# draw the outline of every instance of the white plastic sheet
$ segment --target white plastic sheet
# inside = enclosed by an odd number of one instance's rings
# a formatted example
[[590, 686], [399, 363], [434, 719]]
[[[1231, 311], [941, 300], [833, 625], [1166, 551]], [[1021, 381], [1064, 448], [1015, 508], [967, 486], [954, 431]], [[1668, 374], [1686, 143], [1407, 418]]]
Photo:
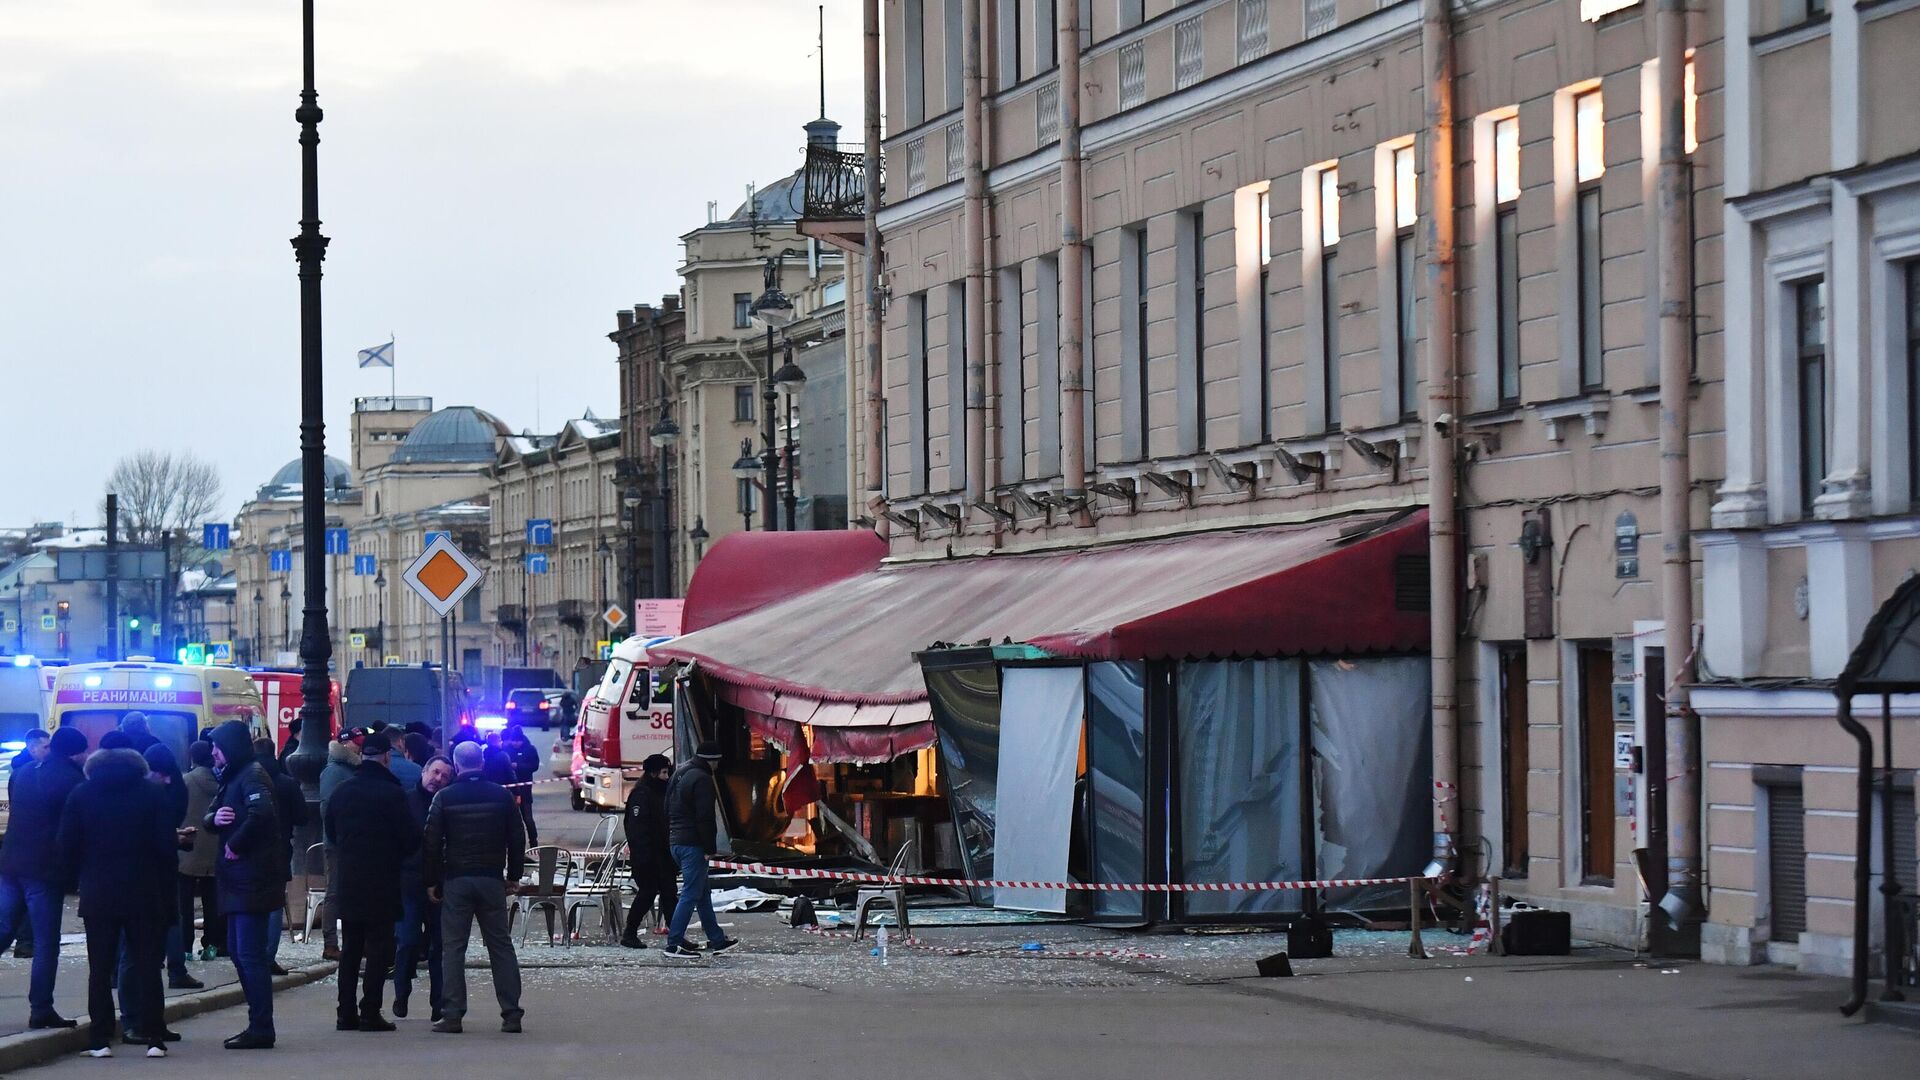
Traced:
[[[1177, 707], [1182, 880], [1191, 883], [1290, 880], [1301, 878], [1300, 662], [1292, 660], [1189, 662], [1180, 666]], [[1182, 898], [1188, 916], [1299, 911], [1302, 893], [1293, 891], [1193, 893]]]
[[[1072, 819], [1072, 803], [1085, 708], [1083, 669], [1076, 667], [1006, 668], [1002, 682], [1000, 748], [997, 779], [998, 805], [993, 873], [1001, 880], [1062, 881], [1067, 875]], [[1064, 913], [1066, 890], [999, 889], [994, 898], [995, 907]]]

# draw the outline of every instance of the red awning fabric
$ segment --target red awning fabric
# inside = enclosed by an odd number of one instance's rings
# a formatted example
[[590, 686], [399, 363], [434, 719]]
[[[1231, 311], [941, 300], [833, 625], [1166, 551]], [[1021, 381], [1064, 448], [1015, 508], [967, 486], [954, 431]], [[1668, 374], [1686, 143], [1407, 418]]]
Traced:
[[886, 541], [868, 529], [843, 531], [739, 532], [723, 537], [702, 557], [689, 583], [683, 614], [682, 633], [689, 633], [722, 623], [758, 609], [839, 580], [876, 569], [888, 551]]
[[[1159, 659], [1358, 654], [1425, 650], [1430, 638], [1425, 603], [1403, 603], [1401, 561], [1425, 559], [1428, 515], [1420, 511], [1362, 514], [1305, 524], [1232, 531], [1056, 553], [1005, 555], [879, 566], [663, 644], [650, 651], [654, 661], [696, 661], [737, 705], [824, 728], [900, 727], [925, 717], [873, 708], [925, 702], [926, 694], [914, 653], [938, 643], [1028, 642], [1058, 654], [1091, 659]], [[743, 699], [746, 691], [762, 691], [766, 698]]]

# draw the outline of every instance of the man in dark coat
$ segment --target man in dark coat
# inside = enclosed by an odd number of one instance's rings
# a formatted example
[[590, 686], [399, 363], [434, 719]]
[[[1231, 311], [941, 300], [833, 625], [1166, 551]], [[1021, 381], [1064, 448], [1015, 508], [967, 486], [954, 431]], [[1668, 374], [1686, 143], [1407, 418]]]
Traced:
[[[326, 840], [336, 853], [335, 884], [330, 892], [341, 922], [341, 957], [338, 978], [337, 1030], [394, 1031], [396, 1026], [380, 1014], [384, 989], [395, 955], [395, 923], [403, 916], [401, 874], [407, 860], [420, 846], [422, 831], [408, 807], [406, 791], [387, 765], [391, 747], [387, 734], [376, 732], [365, 737], [355, 775], [334, 790], [323, 819]], [[356, 980], [361, 985], [356, 1007]]]
[[504, 1033], [519, 1033], [522, 1029], [519, 968], [508, 931], [511, 917], [507, 902], [508, 888], [518, 882], [524, 871], [526, 842], [522, 820], [508, 791], [485, 776], [485, 755], [479, 743], [462, 743], [455, 747], [454, 762], [459, 778], [433, 798], [425, 831], [424, 877], [430, 898], [441, 903], [445, 986], [441, 1020], [432, 1025], [435, 1032], [461, 1033], [467, 1003], [464, 958], [473, 923], [478, 921], [487, 950]]
[[85, 781], [70, 793], [56, 841], [64, 862], [79, 882], [79, 914], [85, 923], [89, 970], [90, 1056], [110, 1057], [115, 1018], [113, 985], [123, 941], [131, 960], [122, 973], [133, 982], [128, 994], [129, 1034], [138, 1028], [150, 1057], [165, 1057], [161, 980], [161, 952], [167, 926], [173, 915], [171, 900], [178, 846], [170, 802], [162, 786], [148, 782], [148, 763], [138, 751], [125, 748], [98, 751], [87, 760]]
[[675, 959], [699, 959], [702, 954], [688, 947], [685, 936], [693, 914], [697, 910], [709, 943], [708, 955], [718, 955], [737, 946], [739, 941], [727, 937], [719, 924], [710, 896], [708, 857], [717, 852], [716, 788], [712, 769], [722, 756], [717, 743], [703, 742], [698, 746], [695, 758], [681, 765], [672, 775], [665, 800], [669, 822], [669, 842], [682, 879], [682, 886], [669, 928], [669, 940], [664, 956]]
[[148, 747], [158, 744], [160, 740], [151, 733], [150, 724], [144, 713], [137, 711], [129, 711], [123, 718], [120, 725], [120, 731], [127, 737], [131, 748], [143, 754]]
[[523, 728], [518, 725], [511, 725], [503, 730], [501, 747], [513, 772], [511, 791], [521, 814], [530, 846], [539, 846], [538, 832], [533, 815], [534, 790], [531, 785], [539, 771], [540, 759], [538, 752], [528, 739]]
[[28, 995], [30, 1029], [75, 1027], [78, 1022], [61, 1017], [54, 1009], [54, 992], [60, 945], [60, 922], [69, 876], [57, 846], [58, 828], [70, 793], [85, 780], [81, 764], [88, 752], [88, 738], [75, 728], [63, 727], [52, 733], [46, 758], [13, 777], [9, 824], [0, 852], [0, 951], [28, 927], [34, 948]]
[[[259, 738], [254, 741], [256, 759], [265, 768], [273, 783], [282, 843], [279, 865], [284, 868], [284, 882], [292, 881], [292, 861], [294, 838], [298, 830], [307, 824], [307, 804], [299, 782], [289, 775], [282, 764], [273, 754], [271, 740]], [[287, 974], [287, 970], [277, 963], [277, 951], [283, 936], [285, 904], [269, 912], [269, 953], [270, 965], [275, 976]]]
[[229, 950], [248, 1006], [248, 1028], [223, 1043], [228, 1049], [266, 1049], [275, 1045], [268, 915], [284, 905], [286, 882], [277, 801], [271, 777], [255, 758], [251, 733], [243, 721], [224, 722], [210, 733], [219, 789], [204, 826], [214, 831], [220, 844], [215, 873], [219, 907], [226, 919]]
[[644, 760], [642, 777], [634, 784], [626, 800], [623, 824], [629, 850], [630, 869], [636, 894], [626, 918], [620, 944], [638, 950], [646, 947], [641, 934], [644, 919], [658, 899], [660, 915], [668, 918], [677, 906], [675, 882], [678, 870], [671, 851], [666, 796], [672, 772], [671, 760], [657, 753]]
[[[424, 849], [408, 859], [401, 874], [403, 915], [395, 929], [396, 939], [393, 1012], [398, 1018], [407, 1016], [408, 1002], [418, 965], [424, 962], [428, 970], [428, 991], [431, 1021], [441, 1020], [444, 984], [443, 979], [441, 927], [441, 905], [429, 899], [424, 876], [425, 856]], [[435, 794], [453, 782], [455, 772], [451, 759], [431, 755], [422, 764], [422, 779], [408, 794], [408, 807], [418, 826], [424, 831]], [[421, 736], [410, 732], [408, 742]]]

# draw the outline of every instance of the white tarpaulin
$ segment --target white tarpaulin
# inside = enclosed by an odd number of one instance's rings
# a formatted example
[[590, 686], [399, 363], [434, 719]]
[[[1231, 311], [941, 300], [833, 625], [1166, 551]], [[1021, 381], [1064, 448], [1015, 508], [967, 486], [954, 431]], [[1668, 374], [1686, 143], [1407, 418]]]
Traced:
[[[1077, 667], [1009, 668], [1003, 672], [997, 789], [998, 797], [994, 876], [1002, 880], [1063, 881], [1067, 876], [1072, 820], [1072, 804], [1084, 715], [1083, 668]], [[1065, 909], [1066, 891], [998, 889], [994, 898], [995, 907], [1062, 913]]]

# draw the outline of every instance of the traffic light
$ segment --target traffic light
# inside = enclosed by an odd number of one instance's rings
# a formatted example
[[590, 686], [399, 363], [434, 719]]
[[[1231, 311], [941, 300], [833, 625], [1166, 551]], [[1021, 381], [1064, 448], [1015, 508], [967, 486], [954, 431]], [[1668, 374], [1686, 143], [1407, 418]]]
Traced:
[[64, 600], [59, 600], [56, 605], [58, 615], [64, 618], [69, 615], [71, 606], [70, 601]]
[[128, 619], [128, 629], [132, 631], [139, 631], [141, 624], [141, 619], [137, 616], [130, 616]]

